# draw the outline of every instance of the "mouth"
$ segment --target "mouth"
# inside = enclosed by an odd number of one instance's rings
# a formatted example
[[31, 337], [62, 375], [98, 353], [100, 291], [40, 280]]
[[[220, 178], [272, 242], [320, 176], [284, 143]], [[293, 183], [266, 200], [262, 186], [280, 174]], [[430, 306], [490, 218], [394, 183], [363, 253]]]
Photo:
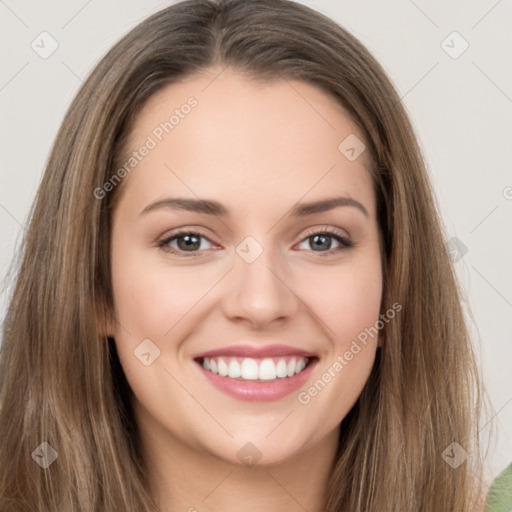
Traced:
[[304, 371], [307, 366], [314, 358], [307, 357], [289, 356], [269, 358], [229, 357], [203, 357], [196, 360], [202, 367], [206, 371], [219, 376], [242, 381], [272, 382], [277, 380], [290, 378]]
[[222, 392], [238, 399], [256, 401], [273, 401], [283, 398], [296, 390], [306, 382], [319, 358], [311, 353], [279, 345], [268, 347], [256, 347], [244, 346], [232, 347], [212, 351], [198, 355], [193, 358], [196, 366], [209, 383]]

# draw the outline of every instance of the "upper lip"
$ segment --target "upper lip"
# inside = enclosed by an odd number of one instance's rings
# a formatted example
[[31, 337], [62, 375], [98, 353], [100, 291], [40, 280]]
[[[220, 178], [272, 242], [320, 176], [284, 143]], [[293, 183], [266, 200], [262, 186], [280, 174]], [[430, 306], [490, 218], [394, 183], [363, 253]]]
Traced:
[[310, 352], [289, 346], [276, 344], [263, 346], [245, 345], [240, 344], [212, 350], [205, 352], [199, 353], [193, 356], [194, 359], [199, 359], [207, 357], [218, 357], [223, 356], [255, 358], [267, 358], [285, 356], [295, 356], [312, 358], [316, 355]]

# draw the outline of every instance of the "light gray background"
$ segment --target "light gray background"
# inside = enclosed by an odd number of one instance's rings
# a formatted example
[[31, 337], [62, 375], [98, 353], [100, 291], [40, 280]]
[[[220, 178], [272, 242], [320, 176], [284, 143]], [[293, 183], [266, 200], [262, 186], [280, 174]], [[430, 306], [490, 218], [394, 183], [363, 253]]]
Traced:
[[[485, 438], [492, 423], [498, 428], [488, 459], [489, 477], [494, 477], [512, 461], [512, 379], [511, 375], [512, 287], [511, 257], [512, 181], [511, 165], [512, 159], [512, 5], [510, 0], [451, 1], [401, 0], [384, 1], [372, 0], [310, 0], [302, 2], [334, 19], [361, 40], [383, 65], [403, 99], [417, 131], [433, 180], [449, 238], [455, 236], [469, 249], [456, 266], [473, 314], [481, 365], [494, 408], [488, 419], [492, 421], [481, 429]], [[151, 0], [58, 0], [54, 1], [0, 0], [0, 37], [2, 52], [0, 74], [1, 151], [0, 200], [0, 278], [4, 278], [20, 237], [52, 143], [65, 111], [87, 73], [116, 41], [145, 17], [172, 2]], [[44, 60], [30, 46], [43, 31], [49, 32], [59, 45], [56, 51]], [[443, 40], [453, 54], [462, 48], [463, 42], [449, 35], [456, 30], [470, 46], [457, 58], [453, 58], [441, 47]], [[5, 291], [0, 298], [2, 319], [5, 313], [7, 295]]]

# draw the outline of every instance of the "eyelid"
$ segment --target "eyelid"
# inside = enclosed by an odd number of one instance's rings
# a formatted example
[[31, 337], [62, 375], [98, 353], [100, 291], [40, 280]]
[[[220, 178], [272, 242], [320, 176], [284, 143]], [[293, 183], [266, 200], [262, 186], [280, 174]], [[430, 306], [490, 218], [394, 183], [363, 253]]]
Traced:
[[[217, 245], [201, 229], [197, 229], [185, 227], [186, 228], [178, 228], [174, 231], [166, 233], [162, 238], [157, 241], [157, 246], [164, 251], [169, 253], [178, 255], [180, 257], [196, 257], [202, 255], [205, 249], [190, 252], [178, 250], [167, 245], [167, 244], [181, 236], [186, 235], [194, 235], [207, 240], [214, 245]], [[308, 251], [326, 256], [331, 255], [340, 251], [351, 247], [354, 245], [349, 236], [345, 235], [340, 228], [327, 225], [310, 228], [303, 234], [298, 244], [302, 243], [312, 236], [320, 234], [324, 234], [337, 240], [341, 247], [324, 251]]]
[[181, 236], [188, 235], [195, 235], [199, 237], [207, 240], [212, 244], [216, 245], [201, 229], [187, 228], [178, 228], [177, 230], [167, 233], [161, 238], [157, 242], [157, 246], [165, 252], [185, 257], [192, 257], [199, 256], [205, 251], [203, 250], [192, 252], [180, 251], [167, 245], [169, 243], [177, 238]]
[[313, 235], [323, 233], [334, 234], [339, 237], [348, 240], [350, 239], [350, 236], [343, 230], [334, 226], [326, 225], [322, 225], [320, 226], [316, 226], [307, 230], [302, 236], [301, 241]]
[[302, 237], [299, 243], [302, 243], [312, 236], [320, 234], [324, 234], [338, 241], [341, 247], [336, 248], [325, 251], [307, 251], [310, 253], [316, 253], [317, 256], [324, 257], [331, 256], [339, 253], [345, 249], [349, 249], [355, 245], [348, 234], [346, 235], [338, 228], [333, 226], [325, 225], [323, 226], [317, 226], [306, 231]]

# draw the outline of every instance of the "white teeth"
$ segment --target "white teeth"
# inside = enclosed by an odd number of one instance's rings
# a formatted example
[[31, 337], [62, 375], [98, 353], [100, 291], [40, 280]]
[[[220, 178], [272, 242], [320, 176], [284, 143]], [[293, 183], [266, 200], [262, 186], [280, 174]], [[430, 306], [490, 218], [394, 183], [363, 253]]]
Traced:
[[253, 359], [245, 358], [241, 365], [241, 378], [248, 380], [258, 380], [258, 366], [257, 362]]
[[218, 371], [220, 376], [227, 376], [229, 371], [229, 368], [227, 364], [225, 363], [223, 359], [219, 359], [218, 362]]
[[276, 376], [280, 378], [288, 377], [287, 376], [287, 367], [286, 363], [284, 359], [280, 359], [276, 367]]
[[221, 376], [236, 379], [270, 381], [293, 376], [303, 371], [307, 364], [308, 359], [304, 357], [288, 357], [256, 359], [250, 358], [226, 357], [204, 358], [202, 364], [204, 369]]
[[232, 358], [229, 364], [229, 371], [228, 376], [231, 378], [239, 378], [241, 375], [241, 368], [240, 364], [236, 359]]
[[305, 360], [303, 359], [302, 359], [298, 361], [297, 364], [295, 372], [296, 374], [299, 373], [305, 368], [306, 364]]
[[259, 378], [263, 380], [274, 380], [276, 377], [276, 367], [272, 360], [267, 358], [263, 360], [260, 364], [259, 371]]
[[291, 358], [287, 366], [287, 376], [290, 377], [294, 375], [295, 374], [296, 366], [296, 362], [295, 358]]

